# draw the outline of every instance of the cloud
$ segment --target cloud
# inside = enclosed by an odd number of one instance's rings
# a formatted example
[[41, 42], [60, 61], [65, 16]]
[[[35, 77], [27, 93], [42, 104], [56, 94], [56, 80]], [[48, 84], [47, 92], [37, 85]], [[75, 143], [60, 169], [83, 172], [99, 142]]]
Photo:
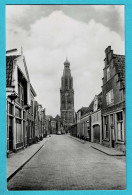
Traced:
[[52, 12], [57, 11], [63, 11], [64, 14], [74, 19], [87, 23], [92, 19], [96, 22], [101, 23], [107, 27], [109, 27], [111, 30], [117, 32], [124, 40], [124, 5], [7, 5], [6, 8], [7, 15], [6, 16], [8, 21], [12, 18], [14, 23], [26, 30], [30, 29], [31, 24], [33, 24], [42, 17], [48, 17]]
[[107, 27], [101, 23], [97, 23], [96, 21], [92, 19], [87, 23], [83, 21], [79, 21], [66, 15], [63, 11], [55, 11], [46, 17], [42, 17], [30, 25], [30, 29], [28, 32], [24, 29], [19, 27], [19, 28], [14, 29], [18, 31], [18, 35], [13, 35], [10, 37], [9, 29], [9, 25], [7, 25], [7, 47], [11, 47], [23, 45], [24, 49], [24, 53], [26, 60], [30, 76], [31, 82], [37, 94], [37, 99], [39, 103], [46, 107], [47, 114], [51, 114], [54, 116], [60, 113], [60, 95], [61, 77], [63, 73], [64, 62], [67, 55], [71, 65], [71, 73], [73, 77], [73, 82], [75, 94], [75, 108], [76, 112], [81, 106], [88, 106], [96, 94], [100, 93], [101, 89], [103, 73], [105, 55], [104, 51], [107, 46], [111, 45], [115, 53], [120, 54], [124, 54], [124, 42], [121, 38], [119, 34]]

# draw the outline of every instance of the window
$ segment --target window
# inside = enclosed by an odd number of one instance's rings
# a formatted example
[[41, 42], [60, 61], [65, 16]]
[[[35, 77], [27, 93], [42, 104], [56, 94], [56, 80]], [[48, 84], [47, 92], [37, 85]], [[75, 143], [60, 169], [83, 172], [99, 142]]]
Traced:
[[115, 124], [114, 123], [114, 118], [112, 113], [110, 116], [111, 125]]
[[123, 114], [124, 113], [120, 112], [118, 113], [117, 114], [117, 140], [120, 141], [124, 141], [124, 134], [123, 121]]
[[10, 102], [9, 105], [9, 114], [13, 115], [13, 106]]
[[28, 112], [33, 115], [33, 101], [31, 99], [31, 106]]
[[104, 139], [109, 139], [109, 121], [108, 116], [105, 116], [104, 119]]
[[22, 142], [22, 131], [21, 124], [21, 120], [17, 119], [16, 120], [16, 142], [18, 143]]
[[22, 107], [24, 104], [24, 90], [22, 86], [21, 87], [21, 91], [20, 98]]
[[19, 82], [18, 84], [18, 93], [17, 102], [23, 106], [24, 104], [24, 90], [21, 84]]
[[110, 68], [108, 66], [107, 71], [107, 82], [110, 78]]
[[21, 110], [19, 108], [15, 107], [15, 116], [21, 118]]
[[112, 113], [110, 116], [110, 124], [111, 130], [112, 140], [115, 140], [115, 134], [114, 121], [114, 115]]
[[107, 105], [108, 105], [114, 102], [114, 100], [113, 89], [109, 91], [106, 95], [106, 101]]

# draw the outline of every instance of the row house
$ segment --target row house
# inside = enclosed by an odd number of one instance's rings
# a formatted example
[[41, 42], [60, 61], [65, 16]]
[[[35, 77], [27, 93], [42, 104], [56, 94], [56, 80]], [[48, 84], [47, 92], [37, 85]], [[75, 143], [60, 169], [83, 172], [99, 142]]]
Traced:
[[91, 114], [91, 142], [93, 142], [102, 144], [102, 122], [101, 113], [102, 97], [102, 92], [100, 94], [96, 95], [95, 96], [93, 102], [93, 108]]
[[41, 104], [37, 104], [39, 103], [36, 101], [34, 103], [34, 122], [35, 136], [35, 140], [42, 140], [45, 136], [46, 138], [47, 133], [46, 135], [46, 123], [45, 108], [44, 110]]
[[77, 111], [77, 133], [73, 135], [82, 139], [86, 139], [92, 142], [98, 143], [108, 147], [112, 147], [125, 152], [126, 148], [125, 124], [125, 55], [118, 55], [113, 53], [113, 50], [111, 50], [111, 46], [108, 46], [105, 51], [105, 60], [104, 58], [105, 66], [103, 72], [104, 76], [102, 80], [103, 82], [102, 89], [101, 93], [95, 96], [89, 107], [83, 107]]
[[31, 103], [30, 107], [27, 111], [27, 120], [26, 133], [25, 137], [26, 143], [27, 146], [32, 144], [35, 143], [35, 128], [34, 113], [35, 113], [34, 110], [35, 108], [34, 107], [36, 94], [31, 84], [30, 85], [30, 91]]
[[44, 136], [44, 123], [45, 113], [43, 109], [44, 108], [39, 109], [39, 104], [37, 104], [35, 100], [36, 94], [30, 82], [30, 80], [27, 67], [25, 58], [23, 54], [19, 55], [7, 55], [6, 58], [6, 101], [7, 133], [7, 154], [11, 153], [28, 146], [29, 145], [35, 143], [35, 138], [37, 137]]
[[47, 135], [53, 134], [52, 133], [51, 124], [52, 116], [50, 115], [46, 115], [46, 129]]
[[75, 112], [74, 124], [70, 127], [70, 135], [75, 136], [73, 137], [77, 137], [77, 113]]
[[80, 135], [79, 137], [86, 140], [91, 141], [91, 113], [93, 109], [93, 101], [92, 101], [89, 106], [90, 107], [84, 107], [81, 109], [80, 118], [80, 122], [81, 123], [77, 124], [80, 128]]
[[116, 148], [119, 150], [125, 151], [125, 144], [126, 140], [125, 135], [125, 56], [123, 55], [118, 55], [113, 53], [113, 49], [112, 51], [110, 45], [105, 51], [105, 56], [104, 63], [105, 61], [105, 66], [103, 70], [104, 76], [102, 80], [103, 80], [102, 91], [102, 107], [103, 127], [103, 137], [102, 139], [103, 145], [110, 147]]
[[97, 143], [102, 143], [102, 128], [101, 111], [102, 93], [102, 91], [99, 95], [95, 95], [94, 99], [92, 101], [89, 106], [90, 107], [82, 107], [82, 108], [78, 110], [77, 115], [77, 129], [78, 129], [77, 133], [77, 137], [82, 138], [80, 139], [85, 139], [85, 140]]
[[43, 109], [42, 110], [42, 136], [43, 138], [46, 137], [46, 133], [45, 124], [45, 119], [46, 115], [45, 112], [46, 112], [45, 108]]
[[57, 133], [56, 130], [56, 125], [57, 121], [53, 118], [51, 120], [51, 130], [52, 134], [56, 134]]
[[45, 120], [45, 116], [46, 118], [45, 113], [45, 108], [44, 110], [41, 104], [38, 104], [38, 122], [39, 136], [38, 136], [41, 141], [45, 136], [45, 122], [44, 124]]
[[35, 134], [36, 142], [39, 138], [39, 136], [40, 134], [38, 130], [39, 128], [39, 118], [38, 105], [39, 105], [37, 101], [35, 101], [34, 104], [34, 122]]
[[29, 109], [31, 103], [31, 99], [30, 92], [31, 92], [30, 87], [30, 81], [27, 69], [25, 58], [23, 55], [13, 55], [11, 56], [6, 56], [6, 104], [7, 124], [7, 153], [9, 153], [13, 151], [17, 151], [17, 150], [26, 146], [26, 127], [27, 123], [26, 119], [27, 115], [27, 109]]
[[88, 137], [87, 125], [85, 125], [89, 123], [86, 121], [90, 121], [89, 118], [89, 116], [85, 116], [87, 112], [86, 112], [88, 109], [88, 107], [83, 107], [77, 111], [77, 137], [81, 139], [85, 139], [85, 136]]

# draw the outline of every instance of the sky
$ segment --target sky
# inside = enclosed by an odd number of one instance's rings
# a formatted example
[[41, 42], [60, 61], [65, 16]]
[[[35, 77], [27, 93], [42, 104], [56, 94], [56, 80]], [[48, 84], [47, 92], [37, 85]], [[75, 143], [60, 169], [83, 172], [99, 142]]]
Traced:
[[19, 52], [11, 54], [21, 54], [21, 46], [23, 49], [23, 53], [25, 57], [31, 83], [37, 95], [36, 99], [46, 110], [46, 114], [54, 117], [58, 114], [60, 114], [60, 95], [61, 77], [63, 73], [64, 63], [67, 57], [70, 62], [71, 73], [73, 78], [75, 112], [82, 107], [87, 107], [94, 98], [94, 96], [100, 93], [101, 91], [104, 63], [105, 53], [105, 49], [110, 45], [115, 54], [125, 55], [125, 42], [124, 19], [124, 5], [6, 5], [6, 50], [17, 48]]

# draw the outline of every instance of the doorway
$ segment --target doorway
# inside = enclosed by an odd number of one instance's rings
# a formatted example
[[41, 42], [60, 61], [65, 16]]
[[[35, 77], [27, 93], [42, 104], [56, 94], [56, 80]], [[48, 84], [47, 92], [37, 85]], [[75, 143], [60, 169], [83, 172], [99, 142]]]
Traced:
[[96, 143], [100, 143], [100, 126], [99, 125], [95, 125], [93, 126], [94, 136], [94, 142]]
[[13, 126], [12, 117], [9, 117], [9, 151], [13, 151]]

